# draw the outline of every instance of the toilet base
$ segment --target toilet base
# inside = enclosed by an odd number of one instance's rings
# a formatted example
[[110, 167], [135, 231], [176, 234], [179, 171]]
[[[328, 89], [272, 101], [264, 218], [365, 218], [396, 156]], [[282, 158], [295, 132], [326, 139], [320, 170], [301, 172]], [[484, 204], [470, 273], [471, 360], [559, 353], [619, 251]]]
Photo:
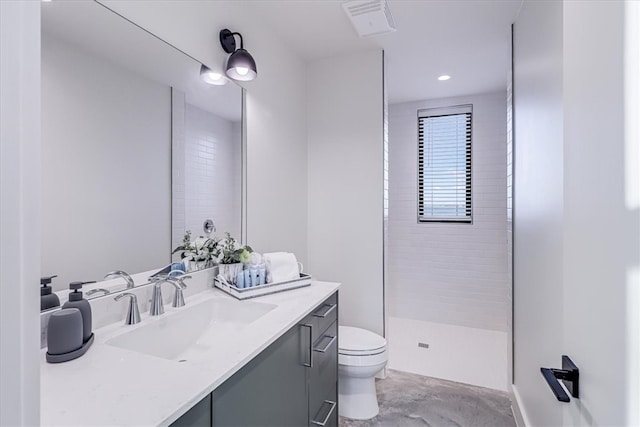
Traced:
[[378, 415], [379, 409], [376, 392], [374, 377], [362, 378], [351, 377], [347, 378], [342, 377], [339, 382], [339, 416], [357, 420], [366, 420], [374, 417]]

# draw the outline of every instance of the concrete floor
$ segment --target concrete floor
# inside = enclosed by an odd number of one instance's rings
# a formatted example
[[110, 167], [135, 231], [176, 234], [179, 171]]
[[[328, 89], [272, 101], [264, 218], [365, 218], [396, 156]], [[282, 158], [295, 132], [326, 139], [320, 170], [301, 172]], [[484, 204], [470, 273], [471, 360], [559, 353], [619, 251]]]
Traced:
[[363, 422], [340, 417], [340, 427], [366, 427], [459, 426], [515, 427], [509, 395], [505, 392], [392, 370], [388, 370], [386, 379], [376, 381], [380, 411], [377, 417]]

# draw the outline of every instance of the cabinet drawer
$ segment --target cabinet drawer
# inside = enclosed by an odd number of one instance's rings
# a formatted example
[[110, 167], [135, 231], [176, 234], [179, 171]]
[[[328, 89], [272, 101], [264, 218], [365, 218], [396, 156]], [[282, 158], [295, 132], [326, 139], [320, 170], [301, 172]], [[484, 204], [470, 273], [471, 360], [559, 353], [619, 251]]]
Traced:
[[310, 314], [308, 318], [311, 320], [313, 327], [313, 342], [319, 339], [326, 330], [328, 328], [337, 320], [338, 304], [338, 298], [337, 293], [334, 293], [315, 309]]
[[327, 328], [324, 331], [313, 344], [313, 366], [310, 370], [309, 408], [310, 426], [324, 425], [327, 426], [337, 426], [338, 418], [337, 398], [338, 356], [338, 336], [337, 338], [338, 327], [336, 321]]

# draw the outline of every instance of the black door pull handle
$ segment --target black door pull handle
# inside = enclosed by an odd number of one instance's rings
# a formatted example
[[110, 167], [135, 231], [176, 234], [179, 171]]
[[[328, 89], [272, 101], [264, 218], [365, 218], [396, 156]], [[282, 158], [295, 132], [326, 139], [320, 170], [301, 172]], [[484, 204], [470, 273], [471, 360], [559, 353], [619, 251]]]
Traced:
[[557, 399], [562, 402], [567, 402], [571, 401], [564, 389], [560, 384], [556, 376], [555, 375], [555, 371], [559, 371], [558, 370], [547, 368], [540, 368], [543, 376], [547, 382]]
[[565, 390], [559, 382], [561, 379], [574, 398], [579, 398], [579, 369], [568, 356], [564, 355], [562, 357], [562, 369], [540, 368], [542, 374], [557, 399], [562, 402], [569, 402], [570, 399]]

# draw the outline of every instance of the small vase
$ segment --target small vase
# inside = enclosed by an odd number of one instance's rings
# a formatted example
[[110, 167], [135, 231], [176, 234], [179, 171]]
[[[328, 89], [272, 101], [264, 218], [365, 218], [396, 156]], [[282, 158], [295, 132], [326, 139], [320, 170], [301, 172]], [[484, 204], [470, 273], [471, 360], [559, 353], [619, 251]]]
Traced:
[[193, 272], [202, 270], [208, 268], [212, 267], [215, 265], [213, 260], [196, 261], [192, 260], [188, 261], [188, 265], [186, 265], [186, 271], [189, 272]]
[[238, 272], [243, 269], [243, 263], [234, 263], [232, 264], [219, 264], [219, 273], [232, 285], [236, 286]]

